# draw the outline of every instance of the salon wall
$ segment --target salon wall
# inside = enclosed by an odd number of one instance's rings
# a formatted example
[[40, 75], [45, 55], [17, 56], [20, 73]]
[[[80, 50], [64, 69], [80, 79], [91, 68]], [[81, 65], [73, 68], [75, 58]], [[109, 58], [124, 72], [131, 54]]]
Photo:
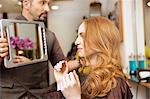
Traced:
[[149, 29], [150, 23], [150, 13], [146, 13], [149, 12], [150, 12], [150, 6], [149, 8], [146, 4], [148, 0], [143, 0], [144, 2], [143, 6], [144, 4], [144, 10], [145, 14], [144, 12], [145, 17], [144, 15], [145, 19], [145, 25], [144, 23], [145, 27], [145, 40], [147, 41], [147, 45], [150, 49], [150, 27]]
[[[15, 13], [11, 12], [13, 13], [7, 13], [8, 18], [10, 19], [14, 19], [21, 14], [19, 13]], [[0, 14], [0, 19], [4, 18], [3, 17], [3, 14], [1, 12]]]
[[55, 2], [54, 4], [58, 5], [59, 6], [59, 10], [55, 11], [50, 11], [48, 19], [49, 26], [48, 24], [49, 29], [53, 31], [56, 35], [59, 40], [61, 46], [65, 55], [67, 55], [67, 54], [71, 47], [71, 45], [75, 40], [77, 35], [77, 31], [79, 24], [80, 24], [83, 17], [84, 16], [88, 16], [89, 12], [89, 6], [88, 8], [89, 2], [89, 0], [72, 0], [68, 1], [63, 1]]

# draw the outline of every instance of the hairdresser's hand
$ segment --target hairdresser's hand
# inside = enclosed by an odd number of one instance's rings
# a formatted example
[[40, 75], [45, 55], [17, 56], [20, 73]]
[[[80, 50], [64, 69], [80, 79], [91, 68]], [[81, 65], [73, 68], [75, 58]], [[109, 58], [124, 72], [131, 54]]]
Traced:
[[60, 82], [56, 83], [60, 86], [60, 90], [61, 90], [63, 94], [66, 99], [81, 99], [81, 87], [78, 75], [76, 74], [75, 69], [72, 73], [71, 71], [70, 73], [65, 75], [64, 77], [63, 75], [63, 78]]
[[0, 38], [0, 58], [3, 58], [8, 55], [8, 43], [6, 38]]
[[[67, 61], [63, 61], [65, 60], [61, 61], [54, 66], [54, 75], [57, 83], [62, 80], [64, 75], [68, 73], [68, 65]], [[59, 86], [57, 86], [57, 90], [60, 90]]]
[[22, 56], [16, 56], [14, 60], [13, 58], [13, 62], [16, 63], [26, 62], [30, 62], [31, 60], [29, 58]]

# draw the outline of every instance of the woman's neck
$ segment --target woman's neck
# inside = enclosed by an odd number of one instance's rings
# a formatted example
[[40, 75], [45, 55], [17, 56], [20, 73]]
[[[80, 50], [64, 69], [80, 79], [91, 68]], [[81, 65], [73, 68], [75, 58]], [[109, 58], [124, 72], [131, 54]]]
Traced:
[[90, 59], [90, 63], [91, 65], [95, 65], [97, 61], [97, 56], [96, 55], [92, 55]]

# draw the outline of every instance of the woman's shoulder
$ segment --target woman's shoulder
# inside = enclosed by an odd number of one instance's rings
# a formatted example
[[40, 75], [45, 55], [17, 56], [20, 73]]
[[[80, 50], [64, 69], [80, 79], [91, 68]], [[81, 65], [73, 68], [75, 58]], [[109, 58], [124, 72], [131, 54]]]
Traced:
[[131, 92], [130, 88], [127, 83], [123, 78], [116, 78], [117, 83], [116, 87], [111, 89], [111, 90], [107, 95], [103, 97], [98, 97], [94, 99], [132, 99], [133, 96]]
[[124, 87], [129, 87], [127, 83], [123, 78], [119, 77], [116, 78], [117, 83], [116, 88], [119, 87], [120, 88], [121, 87], [126, 88]]
[[[129, 86], [126, 81], [122, 78], [118, 77], [117, 79], [116, 77], [117, 84], [115, 88], [111, 88], [113, 89], [107, 94], [109, 95], [110, 99], [132, 99], [133, 95], [132, 94]], [[113, 98], [110, 97], [115, 97]]]

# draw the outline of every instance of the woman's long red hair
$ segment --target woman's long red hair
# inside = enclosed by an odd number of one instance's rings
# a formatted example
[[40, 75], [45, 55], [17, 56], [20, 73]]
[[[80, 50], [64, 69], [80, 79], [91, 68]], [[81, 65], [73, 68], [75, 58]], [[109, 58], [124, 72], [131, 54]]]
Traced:
[[[107, 18], [101, 17], [92, 17], [83, 21], [83, 22], [85, 25], [85, 29], [86, 31], [84, 39], [85, 49], [86, 58], [85, 56], [86, 64], [84, 65], [89, 65], [90, 69], [91, 70], [86, 79], [83, 83], [82, 86], [82, 93], [87, 96], [91, 98], [98, 96], [102, 97], [107, 95], [107, 94], [112, 88], [116, 87], [117, 83], [115, 78], [120, 77], [127, 81], [127, 77], [125, 75], [122, 70], [121, 64], [120, 51], [119, 53], [120, 45], [120, 37], [119, 32], [115, 25], [109, 20]], [[94, 54], [97, 58], [96, 64], [92, 65], [90, 62], [91, 56], [92, 58]], [[89, 53], [89, 51], [91, 52], [93, 53]]]

